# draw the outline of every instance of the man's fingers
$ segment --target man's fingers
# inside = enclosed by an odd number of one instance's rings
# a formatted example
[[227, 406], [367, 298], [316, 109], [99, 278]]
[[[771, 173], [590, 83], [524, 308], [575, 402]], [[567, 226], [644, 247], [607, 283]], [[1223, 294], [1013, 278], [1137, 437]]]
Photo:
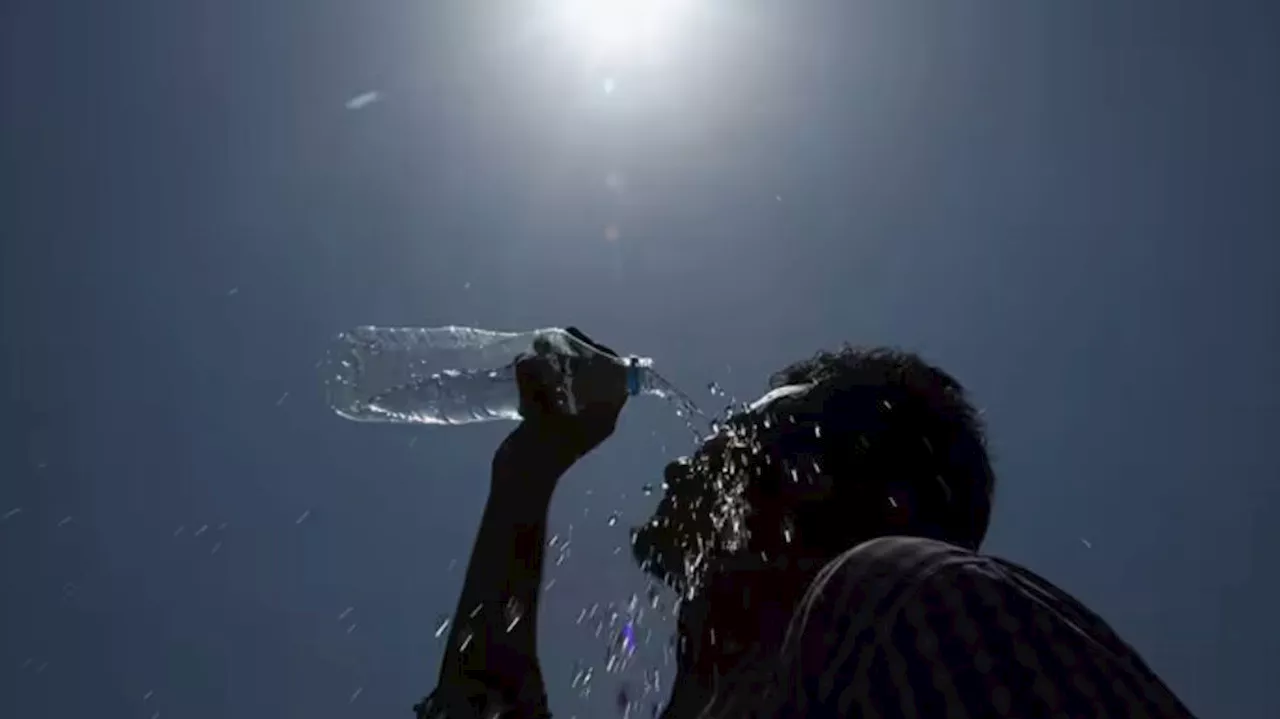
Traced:
[[554, 386], [555, 377], [553, 369], [546, 360], [540, 357], [525, 357], [516, 362], [516, 375], [521, 397], [521, 414], [526, 415], [532, 411], [542, 415], [551, 414], [556, 409], [555, 394], [558, 388]]
[[573, 337], [596, 350], [615, 357], [619, 356], [616, 351], [593, 340], [577, 328], [573, 326], [566, 328], [566, 332]]

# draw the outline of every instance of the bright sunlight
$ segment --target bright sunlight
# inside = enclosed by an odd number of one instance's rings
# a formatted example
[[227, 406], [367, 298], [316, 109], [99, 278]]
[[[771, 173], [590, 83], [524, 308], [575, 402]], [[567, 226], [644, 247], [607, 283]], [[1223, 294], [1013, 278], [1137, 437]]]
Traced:
[[661, 52], [677, 30], [691, 0], [548, 0], [555, 10], [557, 23], [568, 41], [579, 47], [591, 62], [620, 63], [642, 62]]

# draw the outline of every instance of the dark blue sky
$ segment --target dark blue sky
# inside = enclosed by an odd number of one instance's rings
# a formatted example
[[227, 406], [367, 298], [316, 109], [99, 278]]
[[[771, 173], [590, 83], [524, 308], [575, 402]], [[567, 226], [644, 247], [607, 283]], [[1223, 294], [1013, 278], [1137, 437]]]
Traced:
[[[2, 717], [409, 717], [409, 706], [432, 686], [441, 651], [432, 630], [453, 604], [485, 494], [489, 457], [506, 426], [421, 429], [352, 425], [326, 411], [314, 367], [329, 336], [353, 324], [468, 324], [504, 330], [573, 323], [621, 350], [654, 356], [663, 374], [701, 398], [711, 380], [747, 400], [780, 365], [845, 340], [916, 348], [964, 379], [985, 409], [1002, 483], [988, 550], [1027, 564], [1093, 606], [1206, 718], [1275, 714], [1274, 670], [1280, 639], [1274, 559], [1280, 424], [1280, 140], [1280, 23], [1272, 3], [1135, 1], [941, 3], [704, 1], [664, 65], [593, 71], [558, 42], [529, 29], [533, 2], [224, 0], [219, 2], [11, 0], [0, 6], [0, 233], [3, 388], [0, 441], [0, 709]], [[582, 606], [625, 599], [644, 582], [615, 550], [627, 535], [605, 519], [615, 509], [634, 523], [651, 508], [638, 490], [688, 444], [683, 426], [657, 399], [629, 406], [616, 438], [572, 473], [557, 498], [552, 529], [574, 539], [543, 606], [544, 659], [557, 715], [612, 716], [616, 678], [601, 676], [602, 642], [573, 622]], [[584, 703], [569, 687], [575, 661], [597, 665], [594, 695]], [[353, 112], [345, 102], [372, 90], [383, 99]]]

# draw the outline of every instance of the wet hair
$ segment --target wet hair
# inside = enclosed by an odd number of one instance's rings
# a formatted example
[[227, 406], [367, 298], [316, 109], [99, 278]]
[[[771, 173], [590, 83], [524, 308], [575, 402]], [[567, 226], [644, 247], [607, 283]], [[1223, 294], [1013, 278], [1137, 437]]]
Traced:
[[[909, 352], [886, 348], [844, 347], [836, 351], [824, 351], [775, 373], [769, 381], [772, 388], [798, 384], [813, 384], [810, 393], [822, 409], [806, 419], [821, 426], [820, 452], [824, 472], [834, 478], [833, 494], [822, 511], [806, 520], [800, 531], [837, 551], [871, 536], [844, 536], [851, 531], [878, 531], [863, 524], [882, 508], [881, 502], [895, 486], [909, 490], [915, 504], [910, 533], [931, 537], [976, 550], [987, 534], [995, 486], [982, 421], [957, 379]], [[869, 497], [877, 509], [867, 510]]]

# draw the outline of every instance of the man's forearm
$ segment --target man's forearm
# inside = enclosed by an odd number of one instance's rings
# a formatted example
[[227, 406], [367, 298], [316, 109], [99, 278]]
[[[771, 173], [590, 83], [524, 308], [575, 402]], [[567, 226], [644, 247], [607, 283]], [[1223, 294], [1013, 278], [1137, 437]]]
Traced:
[[551, 498], [549, 487], [572, 463], [572, 459], [554, 456], [527, 425], [522, 425], [507, 438], [494, 457], [491, 487], [470, 561], [441, 668], [439, 690], [473, 701], [495, 692], [518, 714], [529, 715], [539, 712], [546, 696], [537, 655], [537, 613], [547, 532], [547, 515]]

